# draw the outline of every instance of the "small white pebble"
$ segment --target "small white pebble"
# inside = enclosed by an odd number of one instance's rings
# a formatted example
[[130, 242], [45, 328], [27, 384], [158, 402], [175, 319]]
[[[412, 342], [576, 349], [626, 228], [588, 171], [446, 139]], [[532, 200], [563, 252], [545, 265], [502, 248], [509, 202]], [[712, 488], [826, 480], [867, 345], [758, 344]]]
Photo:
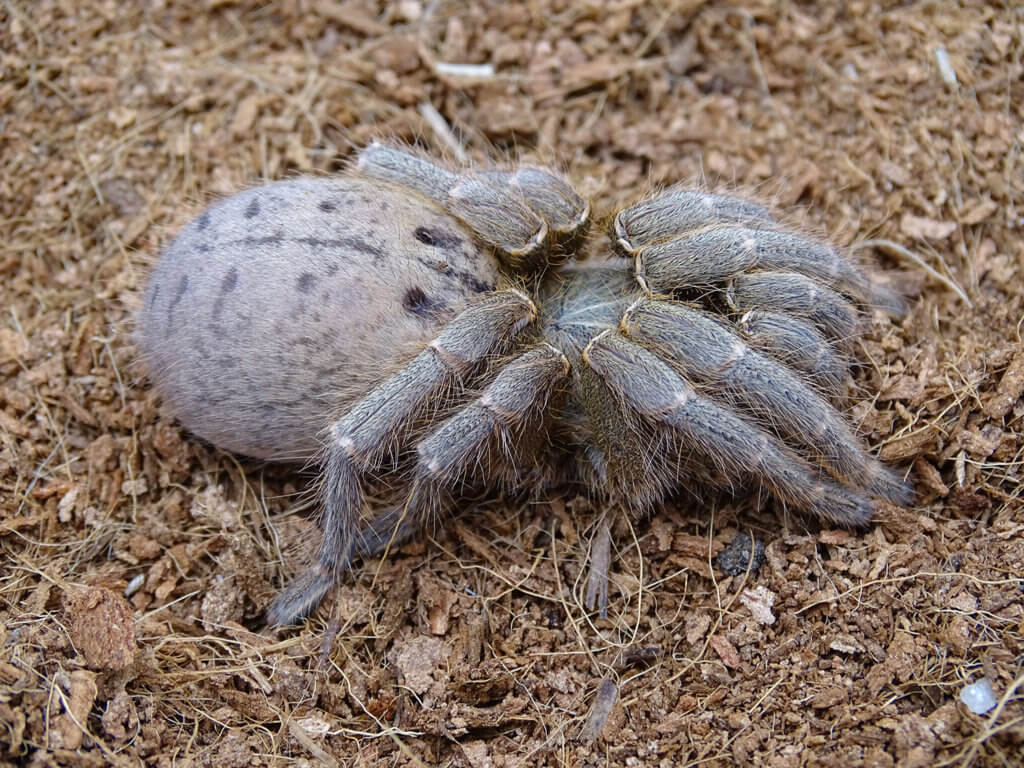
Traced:
[[495, 77], [495, 67], [491, 64], [483, 64], [479, 65], [450, 63], [437, 61], [439, 62], [434, 62], [433, 67], [437, 75], [444, 75], [458, 77], [489, 79]]
[[940, 74], [943, 80], [948, 86], [953, 87], [957, 86], [958, 82], [955, 70], [954, 70], [947, 51], [942, 45], [935, 49], [935, 55]]
[[986, 677], [961, 689], [959, 697], [972, 713], [979, 715], [985, 714], [995, 706], [997, 701], [990, 682]]
[[420, 19], [423, 13], [423, 8], [421, 3], [416, 0], [403, 0], [397, 4], [397, 10], [400, 17], [407, 22], [414, 22]]
[[133, 578], [124, 590], [124, 596], [129, 599], [133, 594], [139, 590], [145, 581], [146, 575], [142, 573], [140, 573]]

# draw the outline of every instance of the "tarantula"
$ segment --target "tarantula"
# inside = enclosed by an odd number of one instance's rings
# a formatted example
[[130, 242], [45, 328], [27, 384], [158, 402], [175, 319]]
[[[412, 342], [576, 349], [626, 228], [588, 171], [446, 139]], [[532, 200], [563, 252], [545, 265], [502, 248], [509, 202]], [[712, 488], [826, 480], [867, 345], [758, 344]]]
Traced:
[[[871, 520], [874, 497], [906, 505], [912, 493], [899, 475], [870, 457], [837, 407], [847, 386], [850, 345], [860, 323], [859, 307], [882, 304], [897, 312], [899, 300], [867, 279], [839, 250], [783, 228], [764, 207], [742, 199], [677, 186], [617, 213], [610, 224], [610, 245], [585, 240], [590, 207], [559, 174], [542, 167], [453, 172], [408, 151], [376, 143], [361, 151], [353, 173], [336, 178], [302, 178], [250, 189], [209, 208], [174, 240], [153, 272], [140, 315], [138, 341], [154, 382], [173, 414], [195, 433], [227, 449], [266, 459], [314, 459], [322, 470], [322, 539], [316, 564], [276, 598], [268, 617], [276, 624], [292, 623], [316, 607], [356, 555], [375, 555], [417, 530], [425, 519], [478, 489], [541, 489], [573, 481], [607, 504], [641, 515], [666, 495], [681, 489], [763, 487], [785, 505], [839, 525], [856, 527]], [[364, 522], [367, 484], [391, 490], [392, 505]]]

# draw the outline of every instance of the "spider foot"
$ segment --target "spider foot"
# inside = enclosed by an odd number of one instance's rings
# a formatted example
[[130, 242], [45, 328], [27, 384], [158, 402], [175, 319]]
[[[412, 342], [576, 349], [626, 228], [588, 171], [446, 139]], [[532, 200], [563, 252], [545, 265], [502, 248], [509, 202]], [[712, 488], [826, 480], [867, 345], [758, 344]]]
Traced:
[[268, 624], [272, 626], [284, 626], [297, 623], [317, 607], [327, 593], [336, 583], [335, 575], [325, 567], [319, 564], [310, 568], [277, 596], [267, 614]]

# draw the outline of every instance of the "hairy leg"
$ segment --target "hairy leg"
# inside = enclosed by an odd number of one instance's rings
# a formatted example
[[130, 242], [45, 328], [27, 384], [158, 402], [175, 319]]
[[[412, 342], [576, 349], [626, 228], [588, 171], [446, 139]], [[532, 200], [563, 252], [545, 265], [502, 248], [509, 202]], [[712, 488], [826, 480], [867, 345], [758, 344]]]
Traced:
[[317, 563], [277, 597], [269, 612], [269, 621], [274, 624], [292, 623], [313, 610], [349, 563], [363, 500], [359, 476], [379, 465], [391, 446], [399, 442], [410, 424], [419, 416], [433, 395], [459, 377], [469, 374], [490, 355], [502, 349], [536, 316], [536, 308], [527, 296], [518, 291], [503, 291], [490, 295], [465, 309], [417, 357], [358, 402], [331, 428], [325, 459], [324, 505], [321, 525], [323, 536]]
[[733, 412], [696, 392], [675, 370], [653, 353], [614, 332], [605, 332], [594, 339], [583, 352], [583, 359], [603, 380], [624, 406], [645, 419], [671, 428], [688, 443], [698, 446], [728, 475], [744, 475], [760, 481], [782, 502], [826, 520], [846, 526], [866, 525], [873, 513], [873, 506], [866, 497], [828, 479], [779, 441]]
[[908, 503], [910, 492], [898, 475], [883, 466], [860, 447], [856, 437], [834, 408], [785, 366], [749, 347], [722, 323], [704, 312], [676, 303], [641, 298], [627, 310], [621, 321], [622, 333], [671, 363], [686, 380], [709, 386], [717, 397], [766, 429], [809, 453], [840, 481], [896, 503]]
[[730, 281], [726, 290], [726, 298], [733, 311], [763, 310], [793, 316], [808, 321], [842, 349], [848, 348], [857, 334], [860, 320], [857, 310], [841, 295], [816, 283], [803, 275], [781, 272], [757, 272], [739, 275]]
[[512, 171], [485, 171], [480, 174], [491, 183], [511, 189], [545, 220], [550, 234], [561, 240], [568, 240], [578, 235], [589, 223], [590, 207], [565, 180], [544, 168], [522, 167]]
[[479, 176], [453, 173], [411, 153], [375, 142], [360, 152], [356, 167], [364, 175], [406, 187], [422, 195], [467, 224], [480, 238], [506, 255], [514, 267], [527, 267], [544, 251], [547, 235], [547, 226], [543, 219], [519, 197], [500, 187], [491, 184]]
[[524, 353], [504, 366], [479, 397], [442, 423], [420, 441], [417, 447], [418, 459], [407, 504], [390, 509], [356, 534], [356, 549], [359, 554], [373, 556], [383, 553], [390, 545], [402, 543], [420, 529], [424, 512], [435, 509], [429, 498], [438, 488], [455, 488], [472, 470], [474, 465], [486, 451], [488, 444], [497, 441], [502, 448], [519, 442], [509, 434], [531, 425], [544, 409], [555, 387], [568, 373], [568, 362], [561, 352], [546, 343]]
[[417, 476], [432, 483], [452, 487], [469, 475], [491, 440], [498, 437], [504, 460], [516, 460], [508, 451], [520, 441], [510, 434], [534, 422], [534, 416], [544, 410], [555, 387], [569, 373], [569, 364], [562, 352], [547, 344], [542, 344], [509, 361], [476, 400], [462, 408], [421, 440], [418, 446]]
[[422, 195], [465, 223], [484, 242], [498, 250], [508, 265], [519, 271], [534, 272], [545, 265], [551, 238], [568, 239], [580, 233], [589, 220], [589, 207], [567, 182], [544, 168], [522, 168], [515, 171], [494, 171], [453, 173], [414, 154], [374, 142], [360, 153], [356, 166], [364, 175], [403, 186]]
[[356, 533], [354, 545], [355, 554], [362, 557], [376, 557], [382, 555], [391, 547], [398, 547], [411, 538], [420, 530], [420, 522], [418, 516], [411, 514], [407, 504], [393, 507], [378, 515]]
[[616, 215], [613, 227], [613, 236], [619, 249], [631, 255], [644, 248], [657, 242], [675, 239], [687, 233], [707, 226], [709, 222], [726, 223], [738, 223], [753, 222], [770, 225], [774, 223], [768, 210], [758, 204], [734, 197], [709, 193], [685, 187], [677, 187], [668, 190], [664, 193], [623, 210]]
[[719, 285], [736, 275], [752, 270], [769, 270], [801, 274], [835, 290], [851, 295], [860, 301], [867, 301], [870, 294], [869, 284], [865, 276], [835, 249], [791, 233], [727, 225], [709, 227], [672, 240], [660, 241], [633, 251], [638, 279], [654, 293], [669, 294], [688, 287]]
[[697, 285], [710, 285], [743, 271], [758, 269], [801, 273], [853, 297], [858, 301], [896, 316], [904, 314], [905, 302], [897, 293], [868, 279], [855, 262], [836, 249], [802, 235], [785, 231], [765, 207], [740, 198], [677, 187], [621, 211], [614, 218], [612, 238], [619, 253], [635, 259], [638, 282], [651, 293], [668, 293]]
[[739, 320], [738, 324], [747, 344], [771, 355], [777, 360], [790, 367], [803, 373], [816, 388], [827, 396], [835, 398], [843, 395], [849, 377], [849, 364], [833, 345], [828, 342], [812, 325], [798, 318], [778, 313], [753, 310], [745, 313]]

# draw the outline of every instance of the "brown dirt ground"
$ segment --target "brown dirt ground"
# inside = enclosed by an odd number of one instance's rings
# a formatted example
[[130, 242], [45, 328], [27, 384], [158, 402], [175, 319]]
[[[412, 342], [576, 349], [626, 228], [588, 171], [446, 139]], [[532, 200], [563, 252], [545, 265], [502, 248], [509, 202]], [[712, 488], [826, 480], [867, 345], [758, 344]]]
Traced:
[[[748, 3], [532, 0], [526, 3], [314, 0], [173, 2], [169, 0], [6, 0], [0, 7], [0, 549], [0, 762], [4, 765], [458, 765], [1020, 765], [1024, 747], [1024, 467], [1023, 212], [1024, 15], [1010, 3]], [[304, 628], [274, 632], [261, 627], [260, 614], [296, 562], [286, 554], [311, 533], [305, 516], [288, 513], [307, 481], [282, 470], [250, 466], [191, 440], [165, 418], [133, 366], [126, 324], [149, 261], [202, 202], [260, 179], [339, 169], [355, 147], [382, 133], [444, 150], [444, 138], [420, 117], [420, 103], [434, 105], [477, 159], [529, 152], [559, 160], [605, 210], [660, 183], [699, 178], [755, 187], [842, 243], [884, 239], [916, 253], [940, 278], [886, 244], [863, 251], [893, 269], [916, 300], [902, 322], [876, 318], [862, 348], [869, 362], [853, 414], [884, 458], [907, 469], [919, 492], [913, 510], [882, 509], [868, 534], [818, 529], [747, 501], [713, 509], [669, 504], [650, 521], [617, 533], [610, 617], [599, 621], [581, 608], [581, 579], [595, 513], [572, 497], [524, 505], [488, 504], [381, 563], [362, 565]], [[724, 577], [711, 560], [741, 529], [765, 540], [768, 561], [757, 574]], [[988, 678], [1001, 703], [987, 715], [973, 715], [957, 698], [963, 685]], [[493, 64], [493, 76], [449, 75], [444, 64]], [[946, 49], [958, 82], [944, 82], [935, 57]]]

